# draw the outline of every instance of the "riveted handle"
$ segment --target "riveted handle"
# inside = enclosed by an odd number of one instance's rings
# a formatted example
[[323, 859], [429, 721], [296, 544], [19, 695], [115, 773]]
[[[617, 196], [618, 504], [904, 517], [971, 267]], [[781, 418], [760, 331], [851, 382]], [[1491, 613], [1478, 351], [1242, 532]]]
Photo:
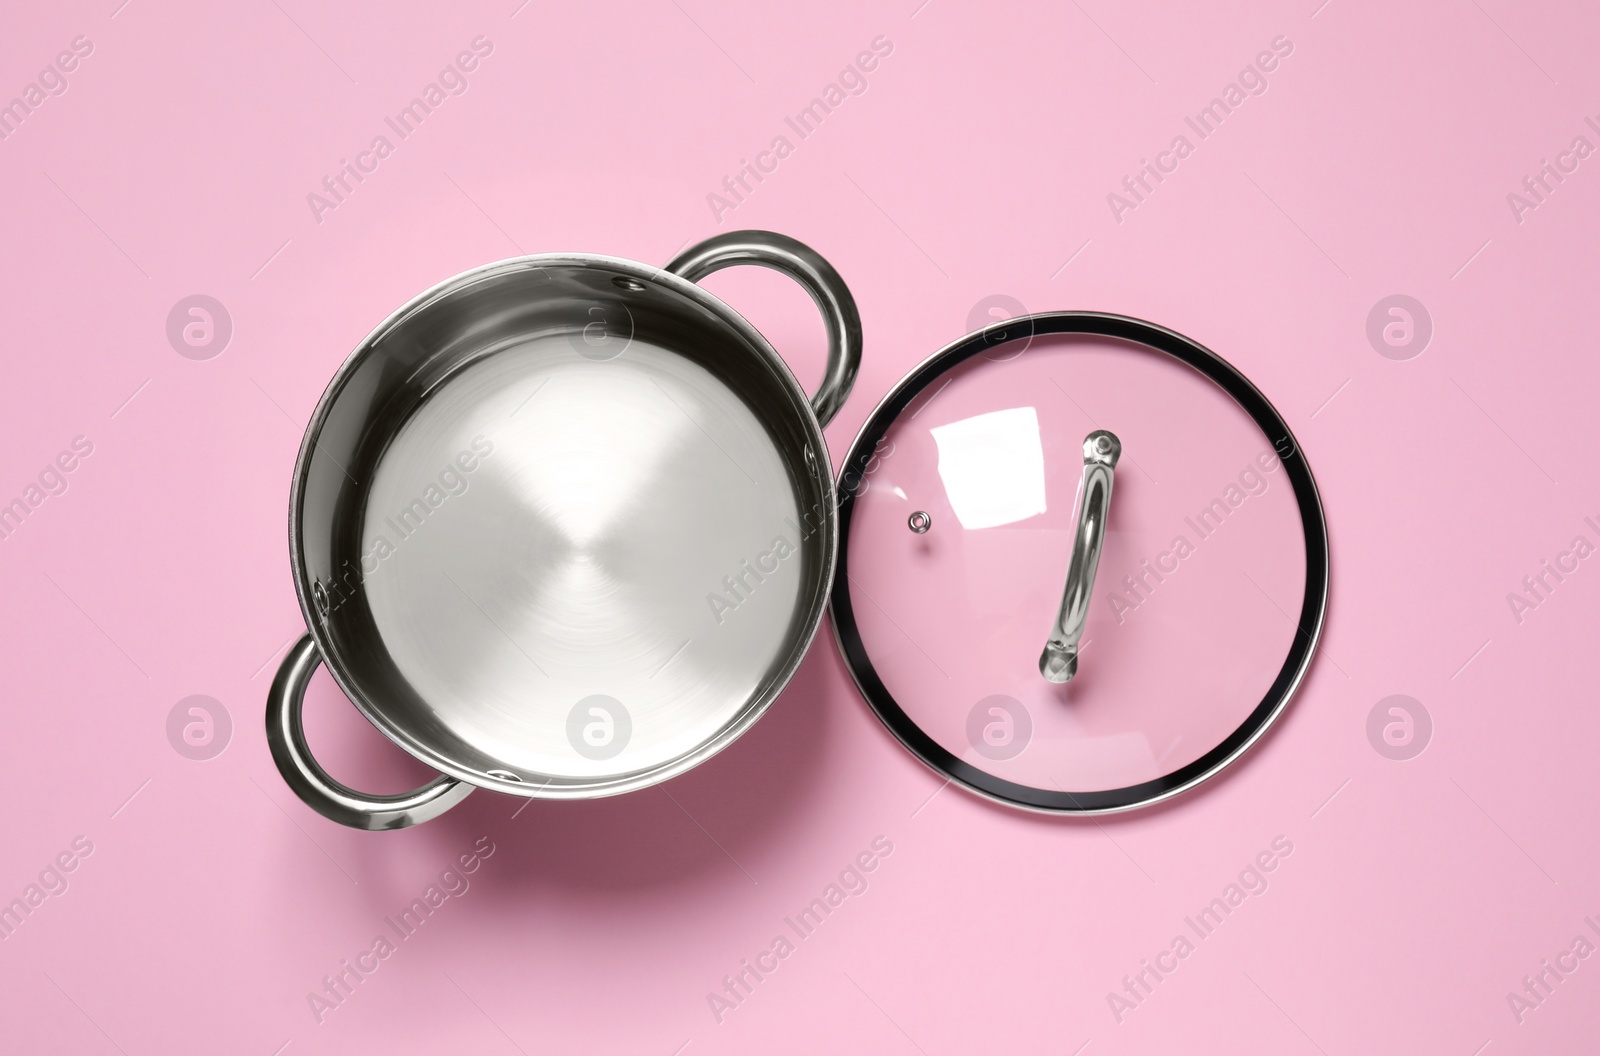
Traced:
[[1114, 469], [1122, 450], [1117, 436], [1107, 431], [1097, 430], [1085, 437], [1083, 474], [1079, 490], [1076, 529], [1060, 611], [1040, 658], [1040, 672], [1049, 682], [1062, 683], [1070, 681], [1077, 673], [1079, 645], [1086, 623], [1090, 599], [1104, 541], [1106, 522], [1112, 491]]

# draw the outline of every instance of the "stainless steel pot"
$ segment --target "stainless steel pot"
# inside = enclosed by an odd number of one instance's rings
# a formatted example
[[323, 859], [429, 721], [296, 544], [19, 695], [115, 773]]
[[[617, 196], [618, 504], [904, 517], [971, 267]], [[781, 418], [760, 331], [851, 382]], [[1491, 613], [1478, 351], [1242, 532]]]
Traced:
[[[309, 632], [288, 653], [267, 696], [267, 740], [280, 773], [300, 798], [330, 819], [362, 829], [395, 829], [437, 816], [478, 786], [521, 797], [588, 798], [633, 790], [668, 779], [716, 753], [756, 721], [787, 684], [815, 634], [829, 595], [838, 544], [834, 482], [821, 428], [847, 399], [859, 365], [862, 331], [853, 298], [835, 270], [807, 246], [773, 233], [744, 230], [689, 248], [664, 269], [600, 255], [548, 255], [510, 259], [458, 275], [425, 292], [382, 323], [340, 367], [311, 418], [296, 465], [289, 514], [291, 568]], [[319, 661], [372, 724], [442, 776], [403, 796], [366, 795], [333, 780], [312, 757], [301, 724], [303, 694]], [[761, 265], [789, 274], [813, 296], [827, 323], [829, 350], [824, 382], [809, 401], [776, 351], [748, 322], [694, 281], [731, 264]]]

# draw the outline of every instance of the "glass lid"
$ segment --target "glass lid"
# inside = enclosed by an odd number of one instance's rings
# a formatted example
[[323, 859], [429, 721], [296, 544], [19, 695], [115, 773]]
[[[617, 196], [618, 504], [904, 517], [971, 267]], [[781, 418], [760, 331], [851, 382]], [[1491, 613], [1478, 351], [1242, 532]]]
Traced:
[[903, 381], [873, 413], [845, 461], [840, 486], [841, 555], [832, 598], [835, 631], [855, 680], [873, 709], [902, 742], [932, 767], [974, 791], [1026, 809], [1086, 813], [1120, 810], [1166, 798], [1205, 779], [1243, 752], [1279, 714], [1305, 673], [1322, 627], [1328, 584], [1326, 525], [1307, 460], [1280, 415], [1246, 379], [1219, 357], [1179, 334], [1135, 319], [1098, 313], [1061, 311], [1008, 320], [966, 337], [930, 359]]

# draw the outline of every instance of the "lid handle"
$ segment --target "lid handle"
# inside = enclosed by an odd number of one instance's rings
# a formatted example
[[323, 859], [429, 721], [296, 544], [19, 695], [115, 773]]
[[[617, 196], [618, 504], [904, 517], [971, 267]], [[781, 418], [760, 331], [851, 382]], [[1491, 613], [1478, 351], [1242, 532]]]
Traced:
[[1040, 673], [1051, 683], [1067, 683], [1077, 674], [1079, 645], [1086, 623], [1089, 603], [1104, 541], [1106, 519], [1112, 492], [1114, 468], [1121, 454], [1121, 442], [1112, 432], [1097, 429], [1086, 436], [1083, 447], [1084, 459], [1083, 473], [1078, 493], [1076, 529], [1060, 611], [1039, 661]]

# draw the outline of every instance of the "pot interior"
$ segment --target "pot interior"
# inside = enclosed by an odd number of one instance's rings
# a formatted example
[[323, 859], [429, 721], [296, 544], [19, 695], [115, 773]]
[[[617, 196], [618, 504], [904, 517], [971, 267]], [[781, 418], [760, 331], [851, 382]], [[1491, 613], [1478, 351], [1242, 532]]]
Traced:
[[459, 276], [402, 309], [352, 356], [322, 399], [302, 452], [291, 513], [292, 549], [303, 603], [331, 673], [369, 719], [420, 759], [455, 776], [521, 795], [582, 797], [621, 792], [667, 778], [719, 749], [754, 721], [788, 681], [816, 630], [831, 578], [835, 532], [832, 485], [825, 447], [803, 391], [762, 337], [713, 297], [671, 275], [609, 258], [560, 257], [513, 260]]

